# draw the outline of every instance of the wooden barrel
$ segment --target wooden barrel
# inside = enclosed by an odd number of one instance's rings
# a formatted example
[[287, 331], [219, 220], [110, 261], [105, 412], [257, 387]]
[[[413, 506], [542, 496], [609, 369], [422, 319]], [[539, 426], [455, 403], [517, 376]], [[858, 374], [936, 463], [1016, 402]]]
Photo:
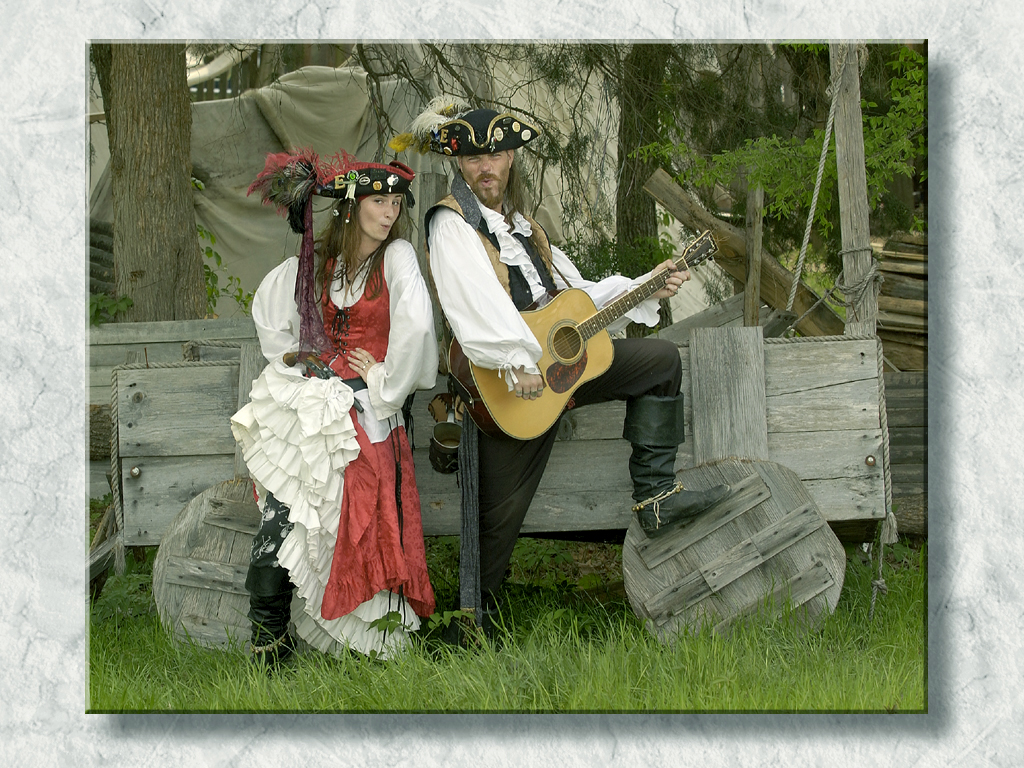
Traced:
[[633, 610], [662, 642], [672, 642], [682, 631], [698, 631], [707, 624], [716, 632], [723, 632], [737, 620], [767, 610], [778, 616], [788, 610], [811, 627], [836, 607], [845, 574], [845, 550], [795, 473], [778, 463], [760, 460], [727, 459], [687, 469], [677, 475], [687, 489], [702, 490], [724, 482], [732, 487], [732, 493], [696, 519], [660, 537], [648, 539], [634, 518], [623, 543], [624, 584]]
[[234, 479], [211, 486], [190, 501], [174, 519], [162, 537], [153, 568], [153, 594], [162, 622], [178, 640], [187, 640], [211, 647], [242, 646], [249, 639], [250, 625], [247, 617], [249, 598], [244, 584], [249, 564], [251, 544], [259, 525], [260, 513], [253, 497], [251, 482], [247, 479]]

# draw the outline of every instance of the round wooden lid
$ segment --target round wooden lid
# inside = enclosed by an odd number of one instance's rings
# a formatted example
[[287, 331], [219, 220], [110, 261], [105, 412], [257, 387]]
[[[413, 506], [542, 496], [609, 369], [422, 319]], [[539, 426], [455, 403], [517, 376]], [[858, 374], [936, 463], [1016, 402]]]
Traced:
[[648, 538], [634, 518], [626, 534], [623, 549], [624, 585], [633, 610], [662, 642], [670, 642], [683, 631], [698, 631], [708, 623], [715, 632], [723, 632], [738, 619], [765, 611], [793, 616], [810, 626], [835, 609], [845, 576], [846, 552], [795, 472], [772, 461], [728, 459], [694, 467], [679, 473], [678, 478], [688, 489], [701, 490], [723, 483], [731, 486], [731, 494], [690, 522], [657, 538]]
[[213, 485], [192, 499], [175, 518], [163, 536], [153, 565], [153, 594], [162, 623], [179, 641], [188, 638], [202, 645], [222, 647], [235, 643], [240, 647], [249, 639], [250, 623], [248, 619], [249, 596], [244, 584], [249, 565], [251, 544], [260, 522], [260, 513], [253, 497], [251, 482], [247, 479], [235, 479]]

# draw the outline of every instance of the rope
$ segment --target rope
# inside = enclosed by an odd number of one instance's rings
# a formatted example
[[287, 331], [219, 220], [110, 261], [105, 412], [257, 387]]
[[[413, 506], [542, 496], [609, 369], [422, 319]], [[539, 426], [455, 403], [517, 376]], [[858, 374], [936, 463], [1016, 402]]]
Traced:
[[[866, 274], [855, 283], [847, 285], [841, 277], [837, 279], [833, 287], [827, 291], [807, 310], [790, 324], [783, 332], [783, 336], [789, 333], [821, 304], [827, 300], [831, 300], [836, 306], [843, 305], [856, 316], [855, 307], [861, 301], [869, 283], [876, 283], [880, 286], [884, 279], [876, 261], [872, 260], [871, 266]], [[872, 249], [868, 246], [844, 250], [840, 254]], [[832, 298], [837, 291], [844, 295], [844, 299], [839, 301]], [[798, 282], [798, 277], [792, 285], [796, 286]]]
[[880, 407], [880, 421], [883, 439], [882, 448], [886, 515], [879, 534], [880, 540], [878, 570], [878, 578], [872, 581], [872, 591], [869, 612], [869, 621], [873, 619], [878, 594], [887, 595], [887, 588], [882, 571], [884, 563], [884, 545], [895, 543], [898, 538], [897, 522], [892, 509], [892, 488], [889, 461], [889, 436], [885, 403], [885, 393], [882, 348], [882, 341], [878, 339], [878, 371]]
[[885, 516], [879, 531], [879, 550], [878, 577], [871, 582], [872, 590], [869, 614], [869, 620], [873, 619], [877, 597], [887, 593], [887, 587], [883, 576], [884, 552], [885, 545], [895, 543], [898, 539], [898, 523], [892, 509], [892, 484], [890, 464], [890, 446], [885, 395], [883, 346], [880, 338], [874, 334], [853, 334], [837, 336], [823, 336], [792, 338], [763, 338], [764, 344], [815, 343], [844, 340], [875, 340], [877, 347], [877, 374], [879, 390], [879, 410], [883, 472], [884, 502]]
[[[844, 45], [839, 48], [837, 59], [837, 66], [826, 92], [831, 95], [831, 101], [812, 199], [793, 280], [788, 298], [786, 310], [792, 312], [805, 261], [818, 198], [823, 177], [838, 101], [838, 93], [847, 62], [848, 46]], [[877, 264], [873, 262], [868, 274], [861, 280], [848, 286], [841, 279], [785, 330], [782, 335], [788, 334], [824, 301], [831, 300], [836, 290], [843, 294], [845, 298], [842, 304], [849, 310], [853, 309], [863, 296], [869, 282], [874, 281], [880, 283], [883, 279], [877, 268]], [[870, 252], [870, 246], [841, 250], [839, 255], [866, 250]], [[863, 71], [864, 59], [862, 56], [859, 60], [859, 70]], [[859, 53], [863, 46], [858, 46]]]
[[195, 349], [199, 347], [216, 347], [237, 348], [241, 349], [242, 341], [214, 340], [191, 340], [182, 344], [183, 356], [187, 361], [196, 362], [199, 361], [191, 361]]
[[803, 240], [798, 260], [794, 279], [787, 304], [787, 311], [791, 312], [794, 304], [797, 288], [799, 284], [806, 255], [817, 202], [823, 177], [838, 99], [839, 87], [845, 67], [847, 47], [844, 45], [839, 48], [838, 64], [826, 92], [831, 94], [831, 103], [826, 128], [819, 160], [817, 175]]
[[113, 552], [115, 574], [119, 576], [125, 572], [125, 549], [123, 533], [124, 527], [123, 510], [121, 488], [121, 478], [118, 459], [119, 457], [117, 377], [117, 372], [124, 366], [117, 366], [112, 369], [111, 390], [111, 418], [110, 441], [112, 502], [114, 507], [115, 535]]

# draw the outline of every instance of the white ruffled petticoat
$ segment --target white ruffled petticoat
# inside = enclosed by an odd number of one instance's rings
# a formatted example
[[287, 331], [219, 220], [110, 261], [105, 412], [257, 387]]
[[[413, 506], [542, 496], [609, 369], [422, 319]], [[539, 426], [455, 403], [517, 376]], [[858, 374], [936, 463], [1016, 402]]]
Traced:
[[338, 654], [347, 647], [383, 658], [405, 646], [408, 637], [403, 626], [389, 627], [386, 632], [369, 624], [393, 611], [401, 612], [401, 623], [415, 632], [421, 622], [412, 609], [396, 595], [385, 589], [347, 615], [328, 621], [321, 616], [321, 606], [330, 573], [339, 526], [345, 467], [360, 454], [351, 414], [353, 390], [337, 378], [326, 379], [308, 378], [279, 360], [267, 366], [253, 383], [250, 401], [231, 418], [231, 426], [262, 503], [267, 491], [289, 507], [289, 522], [293, 524], [278, 554], [278, 562], [288, 570], [295, 589], [291, 615], [297, 634], [311, 646], [328, 653]]

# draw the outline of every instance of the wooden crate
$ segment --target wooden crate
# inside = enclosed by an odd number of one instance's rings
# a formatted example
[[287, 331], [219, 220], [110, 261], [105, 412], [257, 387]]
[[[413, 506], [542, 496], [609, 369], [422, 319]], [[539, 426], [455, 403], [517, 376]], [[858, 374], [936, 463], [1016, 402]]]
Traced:
[[[768, 340], [763, 345], [762, 383], [768, 459], [792, 469], [809, 490], [829, 524], [841, 538], [854, 541], [870, 540], [877, 522], [884, 519], [884, 468], [879, 400], [878, 341], [818, 336], [815, 340]], [[588, 406], [565, 414], [561, 419], [559, 438], [523, 527], [523, 533], [622, 530], [630, 526], [632, 499], [627, 465], [631, 448], [621, 436], [626, 405], [616, 402]], [[427, 535], [457, 535], [459, 531], [459, 492], [454, 475], [438, 475], [430, 466], [425, 449], [428, 436], [424, 431], [414, 455]], [[690, 342], [680, 347], [686, 440], [678, 449], [676, 471], [692, 468], [700, 459], [695, 457], [693, 377]], [[709, 335], [712, 345], [730, 334], [761, 333], [759, 328], [693, 329]], [[735, 376], [739, 371], [724, 371], [722, 375]]]
[[[805, 483], [827, 521], [842, 539], [865, 540], [873, 534], [875, 524], [885, 516], [876, 341], [832, 337], [815, 341], [763, 341], [763, 379], [767, 459], [789, 467]], [[154, 546], [177, 512], [204, 488], [235, 476], [235, 448], [228, 421], [238, 406], [238, 365], [225, 367], [134, 370], [119, 372], [119, 418], [124, 424], [120, 461], [124, 503], [126, 544]], [[628, 472], [629, 444], [621, 438], [624, 403], [605, 403], [565, 413], [550, 462], [523, 526], [526, 534], [625, 531], [631, 521], [631, 484]], [[460, 493], [455, 476], [434, 472], [428, 458], [429, 431], [433, 424], [426, 407], [433, 395], [446, 389], [442, 378], [433, 391], [417, 393], [415, 404], [414, 454], [425, 535], [458, 535], [460, 528]], [[691, 345], [680, 346], [687, 440], [679, 448], [676, 467], [679, 471], [695, 466]], [[753, 332], [751, 328], [715, 329], [716, 334]], [[139, 477], [131, 477], [131, 468], [138, 467]], [[874, 456], [874, 467], [865, 461]]]
[[[100, 497], [110, 490], [107, 478], [111, 471], [111, 402], [113, 369], [126, 363], [129, 358], [153, 365], [183, 361], [183, 346], [191, 342], [232, 342], [255, 341], [255, 326], [250, 318], [226, 319], [132, 323], [112, 323], [90, 328], [89, 359], [89, 497]], [[240, 347], [211, 347], [199, 347], [200, 360], [238, 360]]]
[[[164, 531], [187, 503], [213, 484], [247, 475], [230, 428], [230, 416], [247, 400], [251, 384], [264, 365], [251, 319], [127, 324], [93, 335], [92, 368], [102, 372], [109, 365], [110, 384], [108, 393], [115, 450], [110, 467], [120, 530], [127, 546], [157, 546]], [[112, 364], [119, 354], [142, 361], [124, 365]], [[191, 349], [193, 360], [183, 360], [183, 346]], [[210, 342], [226, 342], [235, 346], [216, 346]]]

